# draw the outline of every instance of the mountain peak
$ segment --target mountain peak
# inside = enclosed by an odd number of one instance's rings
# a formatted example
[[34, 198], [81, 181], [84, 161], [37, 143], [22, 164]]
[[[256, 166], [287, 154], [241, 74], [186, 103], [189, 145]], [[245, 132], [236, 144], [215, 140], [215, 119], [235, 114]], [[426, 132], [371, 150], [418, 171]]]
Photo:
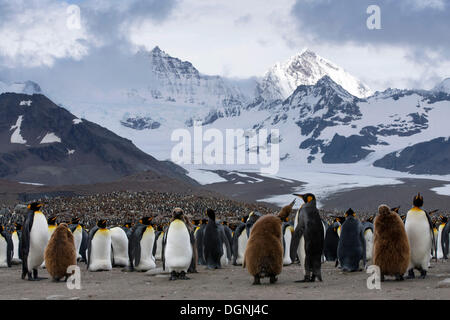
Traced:
[[440, 92], [442, 92], [450, 94], [450, 77], [445, 79], [444, 80], [434, 87], [433, 91]]

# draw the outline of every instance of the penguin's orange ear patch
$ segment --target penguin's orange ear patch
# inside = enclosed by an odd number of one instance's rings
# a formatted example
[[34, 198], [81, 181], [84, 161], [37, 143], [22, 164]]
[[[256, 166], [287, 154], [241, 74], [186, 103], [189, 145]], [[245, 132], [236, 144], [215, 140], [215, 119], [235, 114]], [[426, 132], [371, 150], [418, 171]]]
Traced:
[[312, 196], [308, 196], [307, 198], [307, 202], [309, 202], [313, 200], [313, 197]]
[[27, 206], [28, 209], [31, 209], [31, 205], [29, 203]]

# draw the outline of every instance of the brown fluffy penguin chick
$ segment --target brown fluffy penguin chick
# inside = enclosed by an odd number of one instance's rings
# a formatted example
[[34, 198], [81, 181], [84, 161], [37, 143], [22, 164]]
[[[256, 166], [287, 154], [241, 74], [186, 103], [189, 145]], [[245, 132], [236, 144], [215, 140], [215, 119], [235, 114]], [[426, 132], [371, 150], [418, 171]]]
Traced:
[[48, 271], [54, 281], [59, 281], [61, 278], [66, 277], [65, 281], [69, 275], [67, 273], [67, 268], [71, 265], [76, 265], [76, 258], [77, 258], [74, 240], [72, 233], [68, 228], [68, 224], [61, 223], [55, 230], [50, 239], [45, 250], [45, 264]]
[[373, 259], [373, 263], [379, 267], [381, 272], [381, 280], [384, 281], [384, 275], [396, 276], [396, 280], [403, 280], [403, 275], [407, 270], [410, 258], [410, 248], [404, 224], [399, 215], [395, 212], [385, 205], [379, 206], [378, 214], [374, 222], [374, 236]]
[[260, 279], [266, 277], [270, 277], [270, 283], [274, 283], [278, 280], [276, 276], [282, 272], [283, 262], [282, 227], [282, 222], [288, 217], [293, 207], [293, 203], [283, 208], [278, 215], [267, 215], [258, 219], [253, 226], [249, 237], [244, 255], [243, 267], [246, 267], [248, 271], [254, 278], [254, 284], [260, 284]]

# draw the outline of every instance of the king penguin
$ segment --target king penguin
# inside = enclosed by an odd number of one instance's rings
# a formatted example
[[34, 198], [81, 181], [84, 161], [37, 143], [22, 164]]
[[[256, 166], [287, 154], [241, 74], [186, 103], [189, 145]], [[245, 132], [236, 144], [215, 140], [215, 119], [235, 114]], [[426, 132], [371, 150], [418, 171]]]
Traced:
[[[441, 215], [439, 218], [440, 219], [440, 223], [438, 227], [437, 244], [437, 258], [440, 259], [444, 259], [444, 251], [443, 249], [445, 245], [444, 235], [444, 233], [445, 227], [448, 221], [448, 218], [444, 216]], [[448, 234], [447, 236], [447, 241], [448, 239]]]
[[365, 241], [366, 255], [366, 260], [368, 260], [372, 259], [373, 253], [373, 244], [374, 238], [373, 240], [374, 234], [374, 226], [372, 222], [366, 221], [362, 223], [363, 227], [364, 237]]
[[295, 282], [314, 282], [316, 278], [320, 281], [322, 281], [321, 270], [321, 260], [324, 244], [324, 233], [323, 224], [316, 206], [316, 199], [314, 195], [309, 193], [303, 195], [299, 194], [293, 194], [303, 199], [304, 203], [297, 215], [298, 221], [297, 226], [295, 227], [290, 250], [291, 259], [294, 260], [297, 254], [301, 238], [304, 238], [305, 259], [304, 266], [304, 279]]
[[82, 232], [82, 238], [79, 251], [79, 254], [81, 257], [80, 261], [87, 263], [87, 252], [89, 239], [89, 235], [85, 228], [83, 224], [80, 224]]
[[285, 221], [282, 226], [283, 244], [283, 265], [286, 266], [292, 264], [292, 260], [290, 256], [290, 248], [292, 237], [294, 230], [292, 223]]
[[39, 280], [38, 275], [38, 267], [44, 262], [44, 254], [48, 239], [48, 225], [47, 220], [43, 213], [40, 211], [43, 204], [35, 202], [28, 205], [28, 213], [23, 226], [21, 243], [22, 241], [22, 279], [25, 279], [25, 276], [28, 276], [28, 280]]
[[89, 271], [109, 271], [112, 269], [111, 248], [111, 232], [106, 228], [107, 220], [99, 220], [96, 226], [90, 230], [89, 236], [88, 249], [88, 262], [87, 267]]
[[155, 260], [161, 260], [162, 256], [162, 243], [164, 235], [164, 229], [162, 225], [157, 225], [156, 228], [155, 237], [155, 241], [153, 249], [153, 251], [152, 251], [155, 258]]
[[79, 222], [80, 222], [80, 218], [73, 218], [70, 223], [69, 227], [73, 234], [74, 239], [75, 243], [75, 246], [77, 254], [77, 260], [81, 259], [80, 250], [82, 240], [83, 236], [82, 227]]
[[204, 233], [203, 239], [204, 243], [204, 257], [208, 269], [218, 269], [227, 264], [231, 259], [231, 251], [228, 239], [227, 239], [223, 225], [219, 224], [216, 220], [215, 211], [209, 208], [206, 211], [209, 221], [205, 228]]
[[339, 241], [338, 229], [341, 225], [339, 221], [336, 221], [331, 225], [327, 228], [324, 243], [324, 253], [326, 260], [327, 261], [331, 261], [336, 262], [337, 260], [337, 249]]
[[151, 217], [145, 217], [139, 220], [140, 224], [136, 225], [130, 237], [128, 252], [129, 253], [130, 269], [140, 271], [147, 271], [156, 268], [155, 259], [153, 255], [153, 249], [155, 238], [155, 232], [151, 222], [153, 218]]
[[[56, 222], [57, 218], [56, 216], [52, 216], [47, 219], [48, 227], [48, 232], [49, 234], [48, 239], [50, 240], [52, 235], [56, 229], [57, 228], [57, 224]], [[45, 258], [43, 262], [41, 265], [42, 268], [46, 268], [45, 265]]]
[[110, 229], [111, 236], [112, 254], [112, 266], [114, 267], [118, 266], [119, 267], [127, 267], [129, 264], [129, 256], [128, 251], [129, 241], [125, 231], [120, 227], [114, 227]]
[[193, 248], [195, 244], [195, 239], [193, 235], [190, 231], [184, 220], [184, 214], [182, 208], [174, 208], [172, 218], [166, 233], [164, 235], [163, 248], [163, 269], [167, 269], [171, 275], [170, 280], [182, 279], [184, 280], [189, 279], [186, 275], [187, 271], [191, 264], [194, 255]]
[[0, 225], [0, 267], [11, 267], [12, 260], [13, 254], [13, 243], [10, 234], [5, 229], [3, 225]]
[[363, 261], [363, 265], [366, 266], [366, 245], [362, 223], [356, 218], [356, 213], [350, 208], [345, 214], [345, 221], [341, 227], [341, 232], [338, 245], [338, 260], [341, 267], [344, 272], [362, 271], [362, 270], [359, 266], [362, 259]]
[[22, 225], [18, 223], [14, 223], [15, 229], [12, 234], [11, 236], [13, 244], [13, 253], [12, 264], [20, 264], [22, 263], [21, 254], [21, 235]]
[[410, 259], [410, 263], [408, 267], [408, 278], [415, 278], [414, 269], [419, 270], [422, 279], [426, 277], [430, 259], [430, 252], [431, 252], [434, 240], [433, 228], [431, 218], [422, 208], [424, 202], [422, 197], [419, 192], [418, 195], [413, 198], [413, 207], [408, 212], [406, 216], [405, 227], [409, 242], [411, 252]]
[[204, 249], [203, 242], [204, 230], [207, 224], [208, 219], [201, 219], [199, 223], [199, 226], [196, 227], [194, 231], [194, 235], [196, 243], [198, 255], [198, 264], [201, 265], [205, 265], [206, 263], [204, 257], [204, 253], [203, 255]]

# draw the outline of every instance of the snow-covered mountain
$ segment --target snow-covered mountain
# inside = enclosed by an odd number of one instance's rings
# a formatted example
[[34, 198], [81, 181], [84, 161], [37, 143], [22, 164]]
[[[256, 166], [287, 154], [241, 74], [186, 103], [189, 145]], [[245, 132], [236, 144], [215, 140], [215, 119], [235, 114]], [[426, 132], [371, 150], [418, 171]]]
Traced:
[[314, 85], [320, 79], [325, 76], [329, 76], [334, 81], [354, 96], [362, 98], [370, 96], [372, 92], [367, 86], [340, 67], [325, 59], [319, 56], [311, 50], [305, 49], [300, 53], [293, 56], [283, 63], [277, 63], [267, 71], [263, 78], [259, 83], [257, 88], [259, 97], [266, 101], [283, 100], [289, 97], [299, 85]]
[[0, 94], [3, 93], [10, 93], [27, 94], [31, 95], [34, 94], [38, 94], [42, 92], [40, 86], [36, 83], [32, 81], [18, 82], [12, 83], [8, 83], [0, 81]]
[[434, 87], [433, 91], [438, 92], [442, 92], [450, 94], [450, 78], [447, 78], [442, 81], [442, 82], [435, 86], [435, 89]]

